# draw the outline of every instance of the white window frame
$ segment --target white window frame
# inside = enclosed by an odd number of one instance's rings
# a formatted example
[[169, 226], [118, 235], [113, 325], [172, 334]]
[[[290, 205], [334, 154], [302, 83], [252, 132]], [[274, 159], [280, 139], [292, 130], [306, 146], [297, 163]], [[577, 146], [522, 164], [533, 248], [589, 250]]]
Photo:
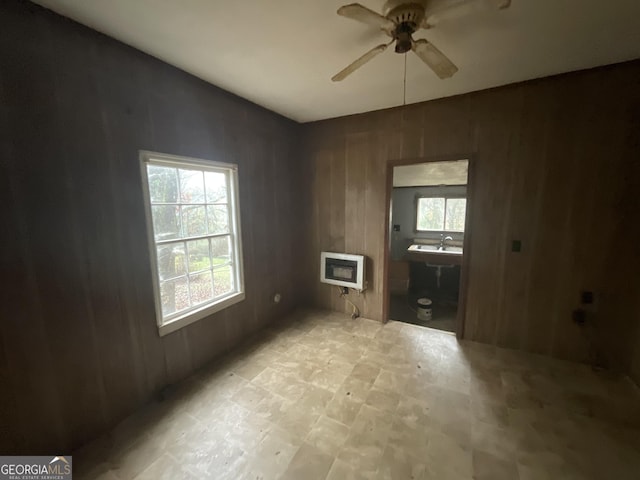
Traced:
[[[416, 206], [415, 213], [416, 211], [415, 232], [431, 232], [454, 233], [464, 233], [465, 230], [446, 230], [446, 221], [447, 203], [449, 199], [458, 200], [462, 199], [465, 200], [465, 210], [467, 198], [463, 195], [421, 195], [416, 197]], [[420, 201], [423, 199], [435, 199], [433, 198], [439, 199], [440, 198], [444, 199], [443, 225], [443, 229], [420, 229], [418, 224], [419, 218]]]
[[[195, 322], [240, 302], [245, 299], [245, 293], [241, 230], [240, 225], [240, 210], [238, 194], [238, 168], [236, 164], [227, 163], [147, 151], [140, 151], [140, 160], [142, 187], [144, 198], [147, 236], [152, 270], [156, 318], [160, 336], [166, 335]], [[154, 232], [148, 174], [146, 169], [149, 164], [175, 168], [190, 167], [205, 171], [217, 171], [224, 170], [228, 173], [227, 180], [227, 199], [229, 207], [229, 227], [233, 251], [232, 262], [232, 271], [234, 276], [236, 289], [229, 294], [199, 306], [194, 307], [170, 317], [166, 320], [163, 318], [160, 289], [160, 273], [158, 268], [157, 247]], [[208, 234], [201, 236], [208, 238], [212, 235]], [[188, 237], [181, 237], [178, 241]]]

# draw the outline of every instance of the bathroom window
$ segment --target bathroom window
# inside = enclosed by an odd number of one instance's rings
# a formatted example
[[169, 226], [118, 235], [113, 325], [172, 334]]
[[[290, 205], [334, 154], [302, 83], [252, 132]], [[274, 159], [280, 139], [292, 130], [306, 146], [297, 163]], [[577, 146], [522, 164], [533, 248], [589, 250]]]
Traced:
[[420, 197], [417, 202], [417, 212], [416, 231], [464, 232], [466, 211], [466, 198], [439, 197]]
[[244, 292], [236, 165], [146, 152], [141, 152], [142, 179], [145, 197], [150, 254], [152, 264], [157, 323], [162, 336], [223, 309], [244, 299]]

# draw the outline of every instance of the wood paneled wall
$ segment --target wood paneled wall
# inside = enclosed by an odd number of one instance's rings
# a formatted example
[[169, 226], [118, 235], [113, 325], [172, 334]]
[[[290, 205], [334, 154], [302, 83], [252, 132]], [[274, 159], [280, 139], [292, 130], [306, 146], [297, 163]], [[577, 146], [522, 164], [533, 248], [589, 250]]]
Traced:
[[[210, 85], [116, 41], [26, 2], [10, 1], [0, 5], [0, 193], [2, 200], [2, 289], [0, 337], [0, 453], [45, 454], [69, 450], [96, 436], [152, 397], [163, 386], [178, 381], [295, 306], [298, 278], [297, 240], [301, 233], [299, 224], [301, 183], [296, 143], [300, 126]], [[247, 300], [226, 310], [160, 339], [156, 326], [138, 155], [142, 149], [238, 163]], [[272, 302], [273, 293], [281, 291], [283, 300], [278, 306]]]
[[[160, 388], [181, 379], [295, 306], [297, 297], [334, 310], [348, 310], [334, 292], [317, 281], [320, 250], [359, 252], [368, 255], [370, 289], [356, 300], [365, 316], [382, 320], [385, 194], [388, 161], [411, 158], [473, 157], [475, 166], [470, 279], [466, 322], [466, 338], [575, 359], [585, 359], [587, 346], [581, 331], [569, 321], [582, 287], [601, 293], [593, 319], [597, 344], [613, 361], [640, 375], [637, 255], [637, 233], [627, 235], [629, 223], [637, 222], [637, 162], [639, 122], [639, 62], [526, 83], [449, 99], [300, 126], [216, 88], [122, 44], [30, 4], [11, 0], [0, 5], [0, 197], [2, 201], [2, 299], [0, 306], [0, 453], [40, 454], [67, 451], [102, 432], [152, 397]], [[239, 163], [247, 300], [161, 339], [156, 330], [138, 159], [140, 148]], [[510, 239], [523, 240], [522, 254], [508, 253]], [[304, 137], [304, 161], [300, 161], [297, 138]], [[284, 296], [277, 307], [270, 300], [277, 290]], [[625, 245], [625, 255], [613, 254], [617, 245]]]
[[[637, 102], [628, 104], [632, 119], [634, 132], [629, 143], [631, 154], [626, 160], [624, 173], [626, 186], [616, 206], [615, 216], [619, 218], [607, 256], [603, 274], [606, 285], [604, 297], [601, 302], [606, 309], [607, 315], [599, 319], [598, 339], [602, 350], [606, 353], [610, 362], [629, 374], [636, 384], [640, 386], [640, 202], [640, 107]], [[640, 89], [640, 77], [636, 76], [636, 89]]]
[[[305, 153], [313, 180], [308, 285], [316, 305], [348, 312], [348, 307], [328, 286], [318, 283], [319, 251], [330, 250], [364, 254], [370, 258], [370, 290], [355, 300], [364, 316], [383, 321], [383, 305], [385, 214], [385, 188], [388, 163], [396, 160], [471, 158], [473, 163], [473, 193], [469, 200], [472, 209], [469, 282], [464, 333], [467, 339], [577, 360], [587, 360], [590, 334], [602, 354], [623, 368], [631, 362], [629, 351], [620, 357], [615, 351], [621, 340], [638, 322], [637, 307], [633, 318], [630, 308], [613, 305], [621, 296], [619, 286], [630, 279], [630, 270], [614, 287], [610, 280], [636, 250], [616, 251], [618, 239], [639, 217], [634, 205], [624, 205], [625, 192], [638, 193], [629, 176], [637, 173], [640, 100], [640, 62], [636, 62], [575, 73], [415, 105], [318, 122], [305, 125]], [[579, 306], [580, 290], [591, 289], [598, 295], [597, 311], [591, 315], [587, 334], [573, 323], [571, 311]], [[512, 239], [522, 240], [522, 253], [509, 252]]]

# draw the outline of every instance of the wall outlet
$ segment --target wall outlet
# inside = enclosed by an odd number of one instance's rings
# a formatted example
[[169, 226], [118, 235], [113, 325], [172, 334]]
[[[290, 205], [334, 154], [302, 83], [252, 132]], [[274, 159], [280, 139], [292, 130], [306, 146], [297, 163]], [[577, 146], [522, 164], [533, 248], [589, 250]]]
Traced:
[[280, 304], [281, 298], [282, 298], [280, 293], [276, 293], [273, 298], [274, 303], [278, 304], [279, 302]]
[[586, 322], [586, 311], [582, 309], [575, 309], [572, 313], [572, 318], [573, 322], [577, 324], [579, 326], [584, 326]]
[[512, 240], [511, 249], [511, 251], [517, 253], [521, 252], [522, 246], [522, 244], [520, 240]]
[[582, 291], [581, 294], [580, 298], [581, 304], [586, 305], [590, 305], [594, 304], [595, 299], [594, 298], [594, 293], [591, 291]]

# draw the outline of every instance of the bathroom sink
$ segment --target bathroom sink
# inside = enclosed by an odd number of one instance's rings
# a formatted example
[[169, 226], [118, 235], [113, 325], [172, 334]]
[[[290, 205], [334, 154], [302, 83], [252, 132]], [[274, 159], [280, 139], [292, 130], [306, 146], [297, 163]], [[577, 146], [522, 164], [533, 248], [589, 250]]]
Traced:
[[461, 255], [463, 251], [462, 247], [452, 246], [446, 246], [442, 247], [437, 245], [433, 245], [413, 244], [408, 248], [408, 252], [432, 252], [442, 254], [456, 254]]
[[441, 248], [437, 245], [430, 245], [416, 244], [412, 244], [408, 249], [408, 251], [437, 251]]
[[456, 246], [446, 246], [442, 247], [438, 245], [413, 244], [407, 248], [407, 256], [409, 260], [418, 261], [423, 261], [433, 265], [460, 265], [462, 262], [463, 248]]

